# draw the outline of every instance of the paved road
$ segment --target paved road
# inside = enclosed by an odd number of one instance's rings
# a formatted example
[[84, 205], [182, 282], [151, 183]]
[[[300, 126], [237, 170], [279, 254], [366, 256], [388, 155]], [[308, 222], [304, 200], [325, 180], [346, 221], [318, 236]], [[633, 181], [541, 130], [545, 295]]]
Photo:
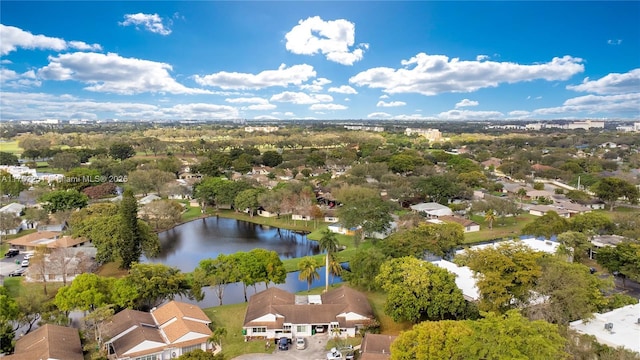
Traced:
[[18, 264], [14, 263], [17, 261], [21, 262], [24, 256], [21, 252], [19, 255], [9, 258], [4, 257], [4, 255], [5, 254], [1, 254], [3, 257], [0, 261], [0, 275], [4, 276], [8, 276], [8, 274], [17, 269], [21, 267], [19, 263]]
[[285, 351], [281, 351], [276, 348], [272, 354], [245, 354], [235, 358], [232, 360], [276, 360], [274, 359], [283, 360], [326, 360], [326, 352], [325, 347], [329, 338], [328, 334], [317, 334], [307, 338], [307, 348], [303, 350], [296, 350], [295, 344], [290, 345], [290, 350]]

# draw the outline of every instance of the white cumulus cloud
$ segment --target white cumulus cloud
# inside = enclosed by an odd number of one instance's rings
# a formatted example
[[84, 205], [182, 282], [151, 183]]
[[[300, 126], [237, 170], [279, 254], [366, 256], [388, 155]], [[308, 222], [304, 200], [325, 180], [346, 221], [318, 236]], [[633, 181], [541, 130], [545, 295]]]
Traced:
[[382, 118], [387, 118], [391, 116], [391, 114], [384, 112], [374, 112], [367, 115], [367, 118], [375, 118], [373, 119]]
[[310, 110], [321, 110], [319, 111], [326, 110], [345, 110], [349, 107], [342, 105], [338, 104], [334, 104], [328, 103], [330, 104], [314, 104], [309, 107]]
[[261, 111], [272, 110], [276, 108], [277, 108], [277, 106], [273, 104], [252, 104], [254, 105], [250, 105], [242, 109], [251, 110], [259, 110]]
[[43, 35], [34, 35], [17, 27], [0, 24], [0, 55], [5, 55], [19, 48], [62, 51], [71, 48], [81, 50], [100, 50], [103, 48], [98, 44], [90, 44], [80, 41], [66, 41], [60, 38], [50, 37]]
[[319, 78], [315, 80], [313, 80], [311, 84], [304, 84], [300, 85], [300, 89], [302, 90], [306, 90], [314, 92], [319, 92], [323, 90], [324, 85], [331, 83], [331, 80], [324, 78]]
[[364, 50], [368, 49], [368, 44], [360, 44], [350, 51], [355, 42], [355, 24], [347, 20], [343, 19], [325, 21], [317, 15], [300, 21], [285, 35], [286, 43], [286, 49], [295, 54], [308, 55], [323, 54], [328, 60], [345, 65], [352, 65], [363, 58]]
[[213, 74], [202, 76], [196, 75], [194, 78], [197, 83], [204, 86], [215, 86], [224, 89], [238, 89], [242, 90], [251, 89], [259, 89], [276, 86], [283, 87], [290, 85], [299, 85], [316, 76], [316, 73], [312, 66], [306, 64], [296, 65], [289, 67], [282, 63], [277, 70], [266, 70], [256, 74], [223, 71]]
[[259, 104], [268, 104], [268, 100], [263, 98], [257, 97], [242, 97], [240, 98], [229, 98], [225, 99], [226, 102], [233, 103], [240, 103]]
[[402, 68], [397, 69], [385, 67], [372, 68], [357, 74], [348, 81], [358, 86], [367, 86], [371, 88], [379, 88], [388, 93], [417, 93], [425, 95], [433, 95], [450, 92], [472, 92], [482, 88], [495, 87], [502, 83], [513, 83], [543, 79], [548, 81], [559, 80], [565, 80], [576, 74], [584, 71], [583, 59], [567, 56], [557, 57], [546, 63], [527, 65], [508, 62], [484, 61], [466, 61], [455, 58], [451, 59], [444, 55], [428, 55], [424, 53], [420, 53], [410, 59], [401, 61]]
[[357, 91], [353, 88], [350, 86], [346, 85], [342, 85], [338, 87], [330, 87], [328, 90], [328, 92], [332, 92], [344, 94], [357, 94]]
[[473, 101], [465, 98], [465, 99], [462, 100], [455, 105], [456, 108], [465, 107], [469, 107], [476, 106], [480, 105], [478, 101]]
[[405, 106], [406, 104], [406, 102], [400, 101], [394, 101], [386, 102], [382, 100], [381, 100], [375, 105], [378, 107], [394, 107]]
[[122, 26], [126, 26], [133, 25], [137, 27], [142, 26], [148, 31], [159, 34], [165, 36], [171, 34], [172, 30], [168, 26], [163, 23], [163, 19], [157, 14], [151, 14], [138, 13], [134, 14], [127, 14], [123, 16], [125, 20], [119, 23]]
[[589, 95], [572, 98], [565, 101], [562, 106], [556, 107], [536, 109], [533, 113], [544, 115], [550, 115], [570, 113], [577, 113], [592, 114], [607, 113], [619, 116], [629, 116], [636, 117], [640, 116], [640, 92], [624, 94], [608, 95], [601, 96], [599, 95]]
[[35, 71], [31, 70], [25, 72], [20, 74], [12, 70], [4, 68], [0, 68], [0, 84], [3, 87], [14, 88], [18, 88], [37, 87], [41, 86], [41, 82], [36, 76]]
[[281, 102], [297, 104], [303, 105], [306, 104], [314, 104], [323, 102], [326, 103], [333, 101], [333, 97], [329, 95], [323, 94], [308, 94], [300, 92], [294, 92], [286, 91], [281, 93], [273, 95], [270, 99], [270, 101], [275, 102]]
[[448, 120], [486, 120], [502, 118], [503, 114], [497, 111], [482, 111], [460, 110], [450, 110], [448, 111], [439, 113], [437, 116], [439, 119]]
[[163, 63], [133, 58], [125, 58], [113, 53], [109, 54], [77, 52], [50, 56], [48, 65], [39, 69], [37, 73], [39, 77], [48, 80], [75, 80], [89, 85], [84, 89], [96, 92], [105, 92], [129, 95], [147, 92], [158, 93], [189, 94], [198, 94], [209, 93], [207, 90], [189, 88], [177, 82], [169, 73], [172, 69], [171, 65]]
[[571, 85], [567, 86], [567, 89], [577, 91], [594, 93], [602, 95], [609, 94], [619, 94], [635, 92], [640, 92], [640, 68], [624, 73], [611, 73], [597, 80], [591, 80], [586, 77], [581, 85]]

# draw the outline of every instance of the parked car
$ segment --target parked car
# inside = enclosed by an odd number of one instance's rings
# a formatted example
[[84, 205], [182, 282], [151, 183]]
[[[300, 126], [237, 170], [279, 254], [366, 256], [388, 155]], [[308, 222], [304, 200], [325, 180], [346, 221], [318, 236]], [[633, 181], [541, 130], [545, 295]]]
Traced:
[[8, 274], [8, 276], [12, 277], [23, 276], [23, 275], [26, 270], [26, 268], [20, 268], [18, 269], [17, 269]]
[[30, 263], [29, 260], [23, 260], [21, 263], [21, 267], [28, 267]]
[[13, 257], [18, 255], [20, 250], [11, 248], [5, 253], [5, 257]]
[[299, 337], [296, 340], [296, 349], [299, 350], [304, 350], [306, 347], [306, 342], [305, 338]]
[[323, 333], [324, 331], [324, 326], [322, 325], [316, 325], [315, 328], [315, 332], [318, 333]]
[[326, 355], [326, 359], [329, 360], [340, 360], [344, 359], [344, 358], [341, 352], [335, 348], [332, 348]]
[[285, 337], [281, 337], [278, 342], [278, 349], [281, 350], [288, 350], [289, 348], [289, 339]]
[[23, 260], [27, 260], [31, 259], [34, 255], [34, 253], [32, 252], [30, 253], [26, 253], [23, 258]]

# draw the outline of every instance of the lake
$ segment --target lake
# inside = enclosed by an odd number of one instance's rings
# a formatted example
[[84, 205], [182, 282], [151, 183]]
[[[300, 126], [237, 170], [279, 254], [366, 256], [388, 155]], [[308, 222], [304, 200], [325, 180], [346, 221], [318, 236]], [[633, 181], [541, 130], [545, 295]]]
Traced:
[[179, 268], [182, 272], [192, 272], [197, 266], [200, 260], [216, 257], [220, 254], [231, 254], [242, 251], [247, 252], [255, 248], [261, 248], [277, 252], [281, 259], [293, 258], [319, 254], [320, 250], [317, 242], [308, 240], [306, 235], [289, 230], [285, 230], [228, 218], [214, 217], [208, 217], [183, 224], [164, 232], [159, 233], [161, 252], [156, 257], [148, 259], [143, 257], [142, 262], [162, 263], [166, 265]]

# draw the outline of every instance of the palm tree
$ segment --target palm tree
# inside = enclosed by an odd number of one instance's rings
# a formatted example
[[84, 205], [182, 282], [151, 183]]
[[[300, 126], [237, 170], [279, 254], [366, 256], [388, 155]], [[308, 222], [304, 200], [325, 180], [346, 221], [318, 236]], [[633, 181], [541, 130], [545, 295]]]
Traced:
[[331, 274], [331, 285], [333, 285], [333, 282], [334, 276], [340, 276], [342, 272], [342, 266], [338, 261], [335, 253], [334, 253], [330, 255], [329, 268], [329, 270]]
[[330, 257], [337, 251], [339, 243], [336, 237], [336, 234], [332, 232], [328, 229], [322, 232], [322, 237], [319, 241], [319, 245], [321, 250], [326, 250], [327, 252], [326, 256], [325, 269], [325, 291], [328, 291], [329, 281], [329, 269]]
[[207, 340], [215, 345], [216, 344], [222, 347], [222, 339], [227, 333], [227, 331], [225, 327], [219, 327], [214, 330], [212, 334]]
[[299, 276], [299, 280], [306, 280], [308, 285], [308, 291], [310, 290], [310, 286], [314, 279], [318, 279], [321, 277], [317, 271], [318, 263], [311, 257], [308, 256], [301, 259], [298, 264], [298, 267], [300, 271]]
[[520, 207], [522, 207], [522, 203], [523, 199], [527, 194], [527, 193], [526, 189], [520, 187], [516, 193], [520, 200]]
[[493, 221], [495, 221], [496, 217], [496, 215], [493, 209], [490, 209], [485, 212], [485, 222], [486, 220], [489, 224], [489, 229], [492, 229]]

